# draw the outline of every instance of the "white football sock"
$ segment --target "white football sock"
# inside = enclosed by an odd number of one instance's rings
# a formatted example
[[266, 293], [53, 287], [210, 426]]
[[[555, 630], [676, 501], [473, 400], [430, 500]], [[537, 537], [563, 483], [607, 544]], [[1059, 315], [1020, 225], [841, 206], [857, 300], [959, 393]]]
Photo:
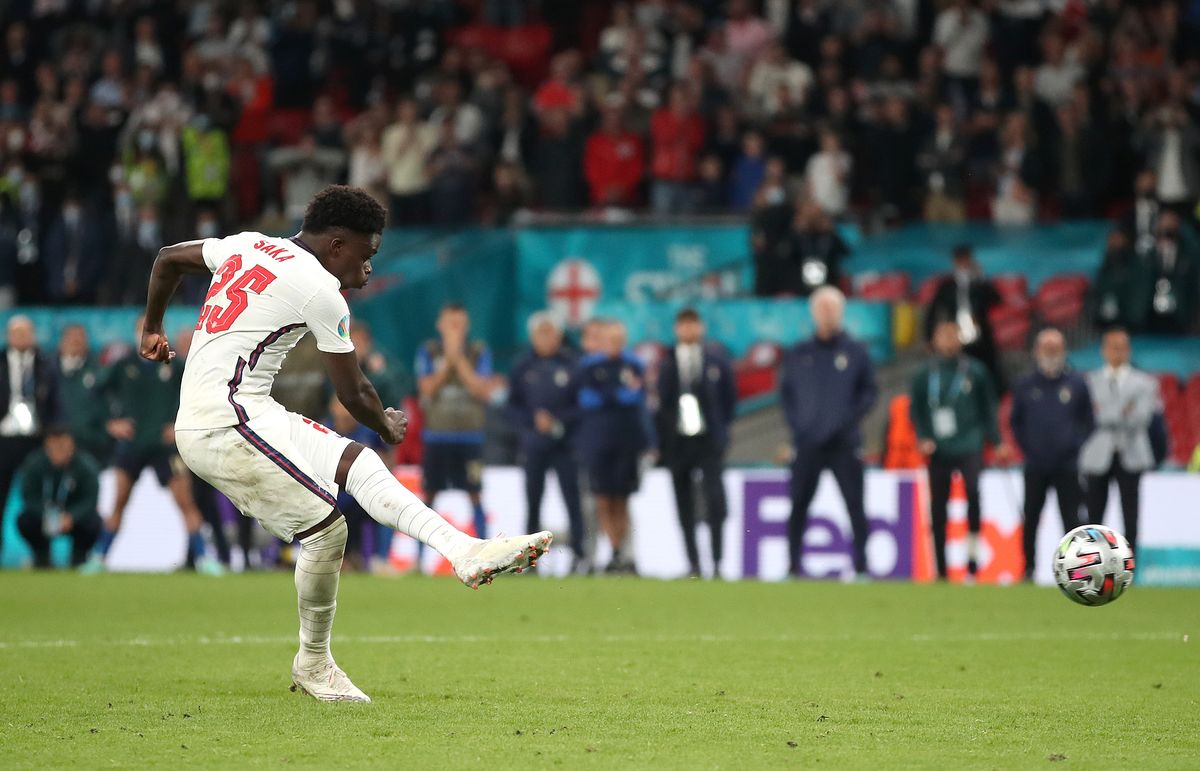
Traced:
[[367, 449], [360, 453], [348, 471], [345, 489], [372, 518], [429, 546], [451, 560], [471, 546], [477, 540], [460, 531], [431, 509], [397, 480], [374, 451]]
[[336, 523], [305, 539], [301, 543], [295, 570], [295, 583], [297, 591], [300, 622], [300, 665], [306, 669], [331, 660], [330, 637], [336, 606], [336, 598], [348, 529], [343, 516]]

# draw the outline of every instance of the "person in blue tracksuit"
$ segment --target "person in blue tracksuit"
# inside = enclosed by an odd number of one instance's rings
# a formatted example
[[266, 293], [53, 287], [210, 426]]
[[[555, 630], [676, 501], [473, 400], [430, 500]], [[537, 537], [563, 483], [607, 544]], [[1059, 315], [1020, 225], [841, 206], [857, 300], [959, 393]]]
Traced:
[[1035, 565], [1035, 548], [1038, 526], [1048, 490], [1052, 485], [1055, 489], [1065, 533], [1079, 525], [1079, 511], [1083, 498], [1077, 462], [1080, 450], [1093, 431], [1094, 421], [1091, 398], [1085, 378], [1067, 368], [1065, 339], [1060, 331], [1049, 327], [1038, 334], [1034, 349], [1035, 369], [1020, 380], [1013, 390], [1013, 401], [1010, 422], [1014, 437], [1024, 456], [1024, 515], [1023, 540], [1026, 580], [1032, 576]]
[[591, 491], [595, 498], [598, 523], [612, 544], [613, 558], [607, 570], [616, 573], [636, 573], [632, 557], [622, 549], [629, 526], [628, 499], [639, 487], [640, 461], [644, 453], [654, 451], [656, 442], [646, 405], [645, 375], [642, 363], [625, 349], [626, 329], [620, 322], [610, 321], [603, 326], [603, 350], [583, 357], [577, 371], [577, 389], [580, 418], [578, 442], [587, 469]]
[[845, 502], [853, 530], [853, 565], [860, 578], [866, 575], [866, 543], [869, 532], [864, 509], [864, 467], [861, 455], [860, 424], [874, 405], [878, 394], [872, 366], [866, 347], [842, 331], [845, 297], [833, 286], [819, 288], [809, 300], [816, 329], [814, 337], [793, 347], [784, 356], [780, 389], [782, 405], [792, 434], [794, 454], [790, 489], [792, 508], [788, 529], [791, 575], [801, 575], [803, 544], [809, 509], [823, 469], [832, 471]]
[[540, 515], [547, 471], [554, 469], [568, 514], [570, 529], [570, 545], [576, 561], [583, 557], [584, 525], [582, 515], [578, 468], [573, 447], [573, 436], [578, 414], [575, 374], [577, 355], [564, 345], [561, 326], [551, 313], [542, 311], [533, 315], [528, 322], [531, 350], [516, 363], [511, 371], [508, 404], [511, 417], [519, 432], [524, 465], [529, 533], [541, 530]]
[[665, 465], [671, 470], [679, 519], [683, 531], [690, 576], [699, 577], [701, 573], [697, 543], [693, 476], [697, 471], [701, 473], [715, 576], [719, 576], [723, 547], [723, 528], [727, 507], [723, 478], [725, 453], [729, 442], [729, 429], [735, 413], [737, 397], [733, 369], [721, 346], [704, 340], [705, 325], [695, 309], [685, 308], [677, 314], [675, 324], [676, 344], [662, 361], [657, 380], [659, 402], [659, 430]]

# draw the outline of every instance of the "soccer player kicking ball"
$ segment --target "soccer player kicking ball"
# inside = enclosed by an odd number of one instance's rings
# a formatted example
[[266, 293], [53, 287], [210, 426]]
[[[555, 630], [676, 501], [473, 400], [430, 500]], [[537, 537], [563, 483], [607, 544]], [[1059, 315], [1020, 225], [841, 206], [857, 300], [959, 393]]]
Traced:
[[267, 531], [287, 542], [301, 542], [295, 574], [300, 620], [300, 649], [292, 665], [293, 687], [323, 701], [371, 701], [335, 663], [330, 652], [330, 638], [347, 529], [345, 519], [335, 506], [338, 487], [352, 495], [371, 517], [434, 548], [449, 560], [461, 582], [474, 589], [499, 575], [528, 568], [549, 548], [551, 533], [479, 540], [458, 531], [396, 480], [376, 453], [282, 407], [270, 397], [272, 382], [288, 352], [310, 331], [323, 354], [338, 398], [354, 417], [392, 444], [403, 441], [408, 419], [401, 411], [384, 408], [358, 363], [350, 337], [350, 316], [340, 290], [365, 286], [384, 226], [384, 210], [366, 192], [343, 186], [331, 186], [315, 196], [307, 208], [299, 235], [280, 239], [253, 232], [163, 247], [152, 267], [140, 354], [153, 361], [168, 361], [174, 356], [162, 327], [164, 310], [184, 274], [213, 274], [184, 371], [175, 434], [179, 454], [191, 469], [226, 495], [246, 515], [256, 517]]

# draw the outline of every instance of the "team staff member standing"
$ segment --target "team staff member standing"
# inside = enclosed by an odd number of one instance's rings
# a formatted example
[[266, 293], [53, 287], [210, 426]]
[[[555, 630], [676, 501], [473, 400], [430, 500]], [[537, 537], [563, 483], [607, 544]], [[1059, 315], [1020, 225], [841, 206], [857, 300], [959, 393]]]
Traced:
[[613, 551], [612, 561], [606, 570], [611, 573], [636, 573], [633, 556], [624, 549], [630, 526], [628, 499], [639, 487], [639, 462], [644, 452], [654, 449], [655, 439], [646, 404], [644, 368], [640, 361], [625, 349], [626, 329], [620, 322], [610, 321], [603, 324], [602, 348], [599, 352], [587, 355], [581, 360], [578, 373], [578, 403], [581, 409], [579, 443], [588, 471], [590, 488], [595, 498], [598, 524], [608, 537]]
[[878, 398], [872, 365], [866, 348], [842, 330], [845, 296], [833, 286], [820, 287], [810, 298], [810, 309], [815, 325], [814, 337], [793, 347], [784, 357], [780, 395], [794, 443], [790, 487], [792, 509], [788, 527], [790, 569], [793, 576], [801, 575], [804, 537], [810, 506], [823, 470], [829, 469], [835, 477], [847, 508], [853, 532], [853, 567], [860, 578], [867, 574], [865, 547], [869, 533], [864, 508], [864, 467], [861, 455], [861, 435], [859, 426]]
[[578, 413], [576, 386], [573, 376], [577, 363], [575, 352], [564, 347], [561, 326], [551, 313], [544, 311], [533, 315], [528, 322], [531, 350], [516, 363], [511, 371], [508, 406], [519, 431], [524, 465], [528, 523], [535, 532], [540, 531], [540, 514], [547, 472], [552, 468], [556, 474], [568, 516], [570, 528], [570, 544], [577, 566], [584, 555], [584, 532], [578, 470], [573, 447], [573, 436]]
[[1080, 469], [1085, 476], [1087, 509], [1091, 523], [1102, 523], [1107, 505], [1110, 485], [1115, 479], [1119, 491], [1126, 538], [1135, 549], [1137, 544], [1141, 474], [1155, 465], [1148, 429], [1154, 415], [1161, 408], [1157, 381], [1153, 377], [1130, 366], [1131, 345], [1127, 332], [1119, 328], [1112, 328], [1103, 334], [1101, 350], [1106, 366], [1087, 375], [1087, 382], [1095, 411], [1095, 430], [1083, 446], [1080, 457]]
[[66, 426], [52, 426], [46, 431], [43, 449], [30, 455], [20, 469], [23, 510], [17, 520], [18, 530], [33, 551], [35, 568], [50, 568], [50, 540], [59, 535], [68, 535], [71, 539], [71, 558], [73, 567], [82, 564], [99, 535], [101, 522], [97, 509], [100, 471], [94, 460], [85, 453], [77, 451], [74, 439]]
[[943, 579], [947, 576], [945, 550], [948, 500], [953, 472], [958, 471], [962, 476], [967, 495], [968, 543], [968, 573], [973, 576], [977, 568], [977, 544], [981, 523], [979, 479], [982, 468], [982, 454], [985, 440], [995, 444], [999, 456], [1006, 456], [1006, 449], [1001, 445], [996, 422], [996, 398], [990, 374], [980, 362], [963, 354], [958, 322], [948, 318], [935, 324], [932, 341], [935, 355], [930, 364], [919, 372], [912, 382], [910, 410], [922, 453], [929, 458], [930, 507], [938, 576]]
[[1061, 332], [1053, 328], [1043, 330], [1037, 337], [1034, 351], [1035, 369], [1019, 381], [1013, 391], [1013, 403], [1010, 422], [1014, 437], [1024, 456], [1024, 512], [1023, 541], [1026, 580], [1034, 573], [1036, 536], [1048, 489], [1054, 486], [1065, 532], [1079, 525], [1079, 510], [1082, 500], [1077, 461], [1080, 449], [1092, 430], [1093, 422], [1091, 399], [1083, 377], [1067, 368], [1065, 340]]
[[[8, 320], [6, 330], [6, 346], [0, 353], [0, 516], [7, 501], [15, 473], [25, 458], [39, 448], [43, 427], [57, 418], [59, 406], [58, 380], [52, 360], [37, 347], [33, 323], [27, 316], [15, 315]], [[0, 526], [0, 549], [3, 543], [3, 528]]]
[[491, 393], [492, 357], [485, 344], [467, 339], [470, 321], [467, 311], [461, 304], [449, 303], [442, 308], [437, 321], [438, 338], [426, 342], [418, 354], [415, 368], [419, 378], [418, 385], [424, 417], [422, 436], [424, 446], [423, 467], [423, 485], [426, 505], [431, 508], [438, 493], [445, 490], [458, 489], [467, 492], [473, 508], [475, 536], [486, 539], [486, 519], [481, 500], [482, 480], [482, 453], [487, 401]]
[[[174, 423], [178, 406], [183, 366], [180, 359], [164, 363], [149, 361], [132, 352], [112, 365], [105, 374], [104, 390], [110, 401], [112, 418], [108, 421], [108, 431], [116, 441], [114, 456], [116, 495], [113, 509], [101, 532], [92, 557], [83, 567], [85, 573], [101, 572], [105, 566], [104, 560], [119, 529], [134, 486], [146, 467], [153, 470], [161, 486], [167, 488], [183, 516], [188, 535], [187, 554], [199, 572], [218, 576], [223, 572], [220, 563], [207, 556], [205, 542], [201, 532], [202, 516], [193, 498], [190, 470], [181, 462], [175, 447]], [[135, 325], [135, 341], [141, 341], [143, 319], [139, 318]]]
[[691, 577], [701, 576], [697, 543], [693, 476], [697, 471], [701, 473], [715, 577], [719, 576], [723, 549], [723, 526], [727, 513], [727, 503], [723, 481], [724, 459], [729, 440], [729, 427], [736, 409], [736, 387], [731, 365], [719, 346], [704, 342], [705, 325], [698, 313], [690, 308], [679, 311], [675, 321], [676, 344], [663, 360], [658, 377], [660, 408], [661, 445], [665, 462], [671, 471], [679, 519], [683, 532]]
[[108, 418], [108, 404], [102, 392], [103, 368], [92, 354], [86, 329], [81, 324], [71, 324], [64, 327], [59, 340], [60, 402], [61, 410], [60, 421], [71, 433], [78, 449], [84, 452], [101, 465], [107, 464], [112, 449], [112, 439], [105, 429]]

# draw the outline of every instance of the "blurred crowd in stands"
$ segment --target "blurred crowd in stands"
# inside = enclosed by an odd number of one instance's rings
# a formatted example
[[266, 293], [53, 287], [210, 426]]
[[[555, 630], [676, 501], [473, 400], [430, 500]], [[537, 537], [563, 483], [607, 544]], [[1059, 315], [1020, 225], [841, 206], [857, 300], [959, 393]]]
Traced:
[[[570, 2], [523, 0], [294, 1], [276, 2], [27, 0], [6, 4], [0, 71], [0, 303], [140, 302], [150, 259], [162, 243], [240, 228], [287, 229], [314, 192], [338, 180], [366, 188], [388, 204], [392, 225], [506, 224], [530, 211], [640, 211], [664, 215], [735, 213], [754, 217], [756, 251], [838, 250], [832, 223], [851, 218], [872, 227], [921, 219], [937, 223], [987, 218], [1004, 225], [1132, 213], [1132, 237], [1114, 238], [1104, 278], [1118, 282], [1128, 259], [1166, 228], [1158, 210], [1192, 222], [1200, 186], [1200, 2], [1093, 0], [661, 0]], [[773, 294], [797, 289], [767, 269], [758, 289]]]

